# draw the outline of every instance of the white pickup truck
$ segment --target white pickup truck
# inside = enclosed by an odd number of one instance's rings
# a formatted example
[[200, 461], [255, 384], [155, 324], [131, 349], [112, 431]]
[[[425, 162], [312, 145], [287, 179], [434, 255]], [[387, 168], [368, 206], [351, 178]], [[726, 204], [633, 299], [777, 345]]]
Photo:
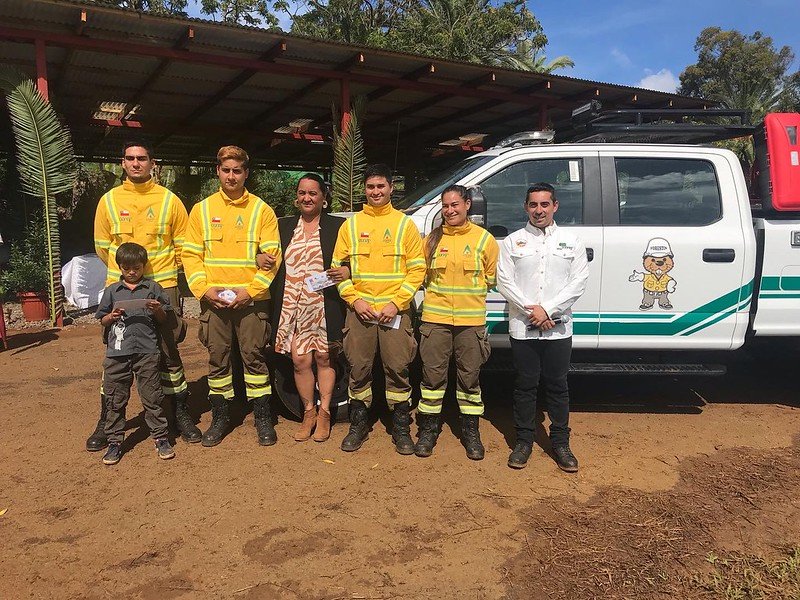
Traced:
[[[762, 133], [757, 146], [767, 193], [778, 176], [784, 179], [783, 193], [754, 214], [748, 184], [737, 157], [731, 151], [707, 145], [640, 143], [534, 143], [536, 135], [513, 136], [492, 149], [473, 155], [408, 195], [397, 206], [412, 216], [420, 231], [427, 233], [440, 222], [440, 192], [450, 183], [479, 187], [470, 217], [487, 227], [498, 239], [525, 225], [523, 204], [528, 186], [541, 181], [555, 185], [559, 204], [555, 219], [559, 226], [572, 228], [586, 245], [591, 275], [585, 292], [573, 308], [574, 346], [579, 349], [683, 349], [728, 350], [742, 347], [749, 332], [757, 336], [788, 336], [800, 334], [800, 167], [798, 163], [800, 114], [769, 115], [769, 149]], [[586, 128], [584, 139], [612, 139], [628, 137], [673, 137], [717, 138], [764, 130], [755, 127], [650, 123], [627, 125], [626, 117], [660, 116], [671, 111], [615, 111]], [[487, 296], [487, 318], [494, 346], [508, 346], [507, 303], [494, 290]]]

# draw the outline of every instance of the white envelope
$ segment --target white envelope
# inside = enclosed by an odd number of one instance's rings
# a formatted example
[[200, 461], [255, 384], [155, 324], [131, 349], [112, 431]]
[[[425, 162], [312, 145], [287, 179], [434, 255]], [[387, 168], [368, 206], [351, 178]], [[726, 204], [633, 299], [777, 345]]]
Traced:
[[331, 279], [325, 271], [320, 273], [316, 273], [309, 276], [304, 281], [309, 292], [317, 292], [329, 287], [336, 285], [336, 282]]

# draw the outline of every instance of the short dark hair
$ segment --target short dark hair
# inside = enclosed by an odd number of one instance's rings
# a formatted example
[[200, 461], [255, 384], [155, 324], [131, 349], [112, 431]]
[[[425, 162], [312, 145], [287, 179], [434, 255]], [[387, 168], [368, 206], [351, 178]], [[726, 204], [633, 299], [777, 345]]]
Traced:
[[140, 147], [144, 148], [147, 152], [149, 158], [153, 160], [154, 156], [153, 149], [151, 145], [144, 141], [139, 139], [132, 139], [125, 142], [122, 149], [122, 153], [123, 157], [124, 157], [128, 148], [133, 147]]
[[118, 267], [137, 265], [137, 264], [146, 265], [148, 261], [148, 257], [147, 250], [142, 246], [136, 243], [130, 242], [125, 242], [120, 245], [115, 254], [115, 259]]
[[376, 177], [384, 177], [391, 186], [392, 182], [392, 171], [390, 167], [383, 163], [377, 163], [366, 166], [362, 180], [364, 184], [369, 178]]
[[445, 194], [452, 192], [456, 193], [465, 201], [471, 201], [467, 188], [465, 186], [457, 184], [451, 184], [444, 189], [441, 194], [441, 198], [443, 198]]
[[311, 172], [307, 172], [300, 177], [297, 184], [299, 188], [300, 181], [305, 180], [311, 180], [316, 182], [319, 186], [324, 198], [328, 198], [330, 194], [330, 190], [328, 185], [323, 178], [323, 177], [316, 173]]
[[530, 186], [526, 192], [525, 201], [526, 204], [531, 193], [540, 192], [549, 192], [553, 201], [558, 202], [555, 189], [551, 184], [544, 182], [539, 182]]

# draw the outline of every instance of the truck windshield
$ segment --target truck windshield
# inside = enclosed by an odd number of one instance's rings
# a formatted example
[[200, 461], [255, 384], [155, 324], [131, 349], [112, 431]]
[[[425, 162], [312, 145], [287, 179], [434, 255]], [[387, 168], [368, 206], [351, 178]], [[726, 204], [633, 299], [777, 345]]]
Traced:
[[423, 183], [413, 190], [406, 193], [402, 200], [393, 203], [394, 207], [400, 210], [415, 208], [424, 204], [433, 197], [438, 197], [444, 188], [458, 181], [463, 177], [495, 158], [495, 156], [484, 156], [476, 158], [466, 159], [438, 174], [428, 181]]

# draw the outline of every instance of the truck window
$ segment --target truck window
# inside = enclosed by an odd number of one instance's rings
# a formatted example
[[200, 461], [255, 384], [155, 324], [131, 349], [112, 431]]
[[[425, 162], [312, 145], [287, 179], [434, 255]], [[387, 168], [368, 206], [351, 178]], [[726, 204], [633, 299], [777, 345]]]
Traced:
[[574, 225], [582, 223], [583, 205], [583, 169], [582, 160], [578, 158], [570, 159], [544, 159], [532, 160], [515, 163], [494, 174], [480, 184], [487, 203], [487, 226], [494, 232], [512, 232], [524, 226], [525, 220], [524, 202], [527, 189], [532, 185], [539, 182], [549, 183], [555, 187], [559, 205], [554, 220], [560, 225]]
[[620, 225], [703, 226], [714, 222], [721, 217], [721, 200], [716, 176], [712, 163], [697, 159], [648, 158], [619, 158], [615, 160], [617, 178]]

